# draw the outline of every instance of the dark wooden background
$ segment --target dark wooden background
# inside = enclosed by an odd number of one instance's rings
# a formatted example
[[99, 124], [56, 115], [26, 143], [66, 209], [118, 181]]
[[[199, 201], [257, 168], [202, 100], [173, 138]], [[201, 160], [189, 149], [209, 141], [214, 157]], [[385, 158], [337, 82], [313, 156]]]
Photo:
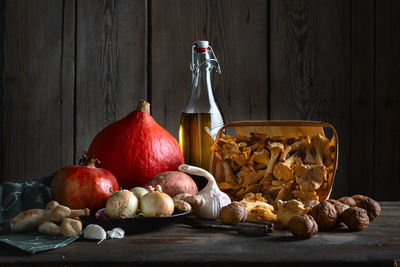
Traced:
[[20, 181], [28, 178], [45, 176], [63, 166], [76, 162], [97, 132], [110, 123], [123, 117], [135, 108], [138, 99], [144, 98], [151, 102], [153, 117], [176, 137], [180, 114], [190, 90], [191, 74], [189, 68], [192, 41], [205, 38], [210, 41], [222, 66], [223, 74], [214, 80], [214, 89], [227, 121], [254, 119], [291, 119], [322, 120], [333, 124], [338, 132], [341, 146], [339, 167], [333, 191], [334, 196], [357, 193], [367, 194], [381, 200], [400, 200], [400, 0], [222, 0], [197, 1], [193, 0], [106, 0], [102, 1], [48, 0], [3, 0], [1, 4], [2, 55], [3, 85], [1, 89], [1, 160], [0, 173], [3, 181]]

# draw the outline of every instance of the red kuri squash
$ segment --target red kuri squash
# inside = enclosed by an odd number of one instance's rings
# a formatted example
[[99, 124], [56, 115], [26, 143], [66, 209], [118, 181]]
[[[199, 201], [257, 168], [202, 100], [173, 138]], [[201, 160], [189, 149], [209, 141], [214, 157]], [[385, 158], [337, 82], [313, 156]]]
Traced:
[[129, 189], [136, 186], [142, 186], [151, 178], [157, 174], [165, 171], [176, 170], [184, 162], [182, 152], [177, 142], [174, 137], [159, 125], [155, 121], [150, 114], [150, 104], [140, 99], [137, 109], [122, 119], [111, 124], [96, 135], [91, 144], [87, 155], [97, 157], [100, 161], [99, 167], [109, 170], [115, 175], [121, 188], [125, 189]]

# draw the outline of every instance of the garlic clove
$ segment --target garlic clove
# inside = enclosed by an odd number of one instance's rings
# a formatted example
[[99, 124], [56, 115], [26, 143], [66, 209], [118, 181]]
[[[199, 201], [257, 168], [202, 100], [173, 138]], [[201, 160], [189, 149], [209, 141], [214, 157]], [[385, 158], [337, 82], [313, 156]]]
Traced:
[[125, 232], [124, 230], [118, 227], [116, 228], [115, 228], [111, 230], [106, 232], [108, 237], [112, 239], [117, 238], [115, 239], [120, 239], [124, 238]]
[[106, 233], [104, 229], [100, 226], [95, 224], [90, 224], [85, 228], [83, 237], [86, 239], [99, 240], [98, 244], [102, 242], [102, 241], [106, 239]]

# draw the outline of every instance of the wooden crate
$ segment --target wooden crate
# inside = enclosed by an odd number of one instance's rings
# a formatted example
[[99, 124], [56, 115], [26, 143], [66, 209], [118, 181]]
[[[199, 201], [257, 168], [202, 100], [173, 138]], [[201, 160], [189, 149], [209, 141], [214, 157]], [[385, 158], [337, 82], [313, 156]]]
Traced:
[[[326, 129], [330, 129], [336, 148], [334, 154], [333, 171], [329, 173], [327, 178], [328, 182], [328, 189], [326, 190], [319, 189], [317, 192], [320, 201], [328, 199], [332, 191], [334, 180], [338, 165], [339, 145], [339, 141], [337, 133], [334, 127], [330, 123], [315, 121], [239, 121], [235, 122], [229, 123], [222, 127], [218, 133], [214, 144], [216, 145], [222, 134], [228, 131], [233, 131], [232, 135], [237, 136], [241, 135], [245, 136], [249, 136], [253, 133], [260, 133], [265, 134], [271, 137], [278, 136], [283, 136], [288, 138], [308, 135], [311, 136], [319, 134], [326, 137]], [[213, 174], [217, 181], [220, 182], [224, 175], [221, 161], [215, 155], [215, 151], [212, 151], [210, 162], [210, 173]]]

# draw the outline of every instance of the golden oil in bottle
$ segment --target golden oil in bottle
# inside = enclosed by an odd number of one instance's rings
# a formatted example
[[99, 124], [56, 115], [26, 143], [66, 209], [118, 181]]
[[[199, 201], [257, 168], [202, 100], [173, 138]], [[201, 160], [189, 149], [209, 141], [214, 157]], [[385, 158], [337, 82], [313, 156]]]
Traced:
[[214, 139], [219, 130], [223, 125], [223, 118], [220, 112], [216, 113], [182, 113], [180, 122], [179, 133], [179, 144], [183, 153], [186, 165], [188, 164], [203, 168], [208, 171], [209, 170], [209, 166], [211, 154], [211, 147], [214, 142]]

